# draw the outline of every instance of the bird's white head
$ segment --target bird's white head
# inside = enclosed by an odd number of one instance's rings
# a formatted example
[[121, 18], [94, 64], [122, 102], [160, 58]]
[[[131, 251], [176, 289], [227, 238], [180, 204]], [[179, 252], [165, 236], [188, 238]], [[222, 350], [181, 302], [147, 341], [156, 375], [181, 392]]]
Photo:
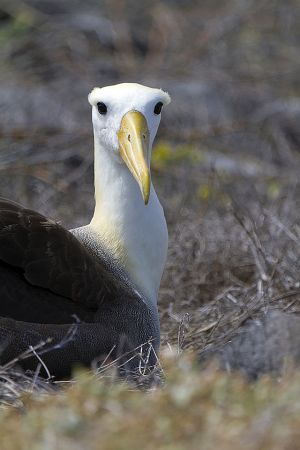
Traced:
[[156, 89], [133, 83], [123, 83], [121, 84], [93, 89], [88, 98], [93, 108], [92, 114], [95, 137], [104, 152], [108, 152], [108, 156], [121, 164], [125, 164], [139, 185], [145, 204], [149, 202], [151, 180], [150, 175], [150, 163], [152, 146], [160, 121], [162, 108], [170, 102], [169, 94], [160, 89]]
[[160, 122], [162, 108], [171, 101], [168, 94], [159, 89], [155, 89], [132, 83], [126, 83], [95, 89], [88, 96], [92, 108], [95, 148], [95, 198], [96, 202], [94, 214], [88, 230], [96, 234], [101, 245], [126, 272], [134, 283], [152, 303], [156, 302], [158, 290], [166, 259], [168, 239], [168, 234], [164, 213], [151, 181], [150, 164], [152, 145]]

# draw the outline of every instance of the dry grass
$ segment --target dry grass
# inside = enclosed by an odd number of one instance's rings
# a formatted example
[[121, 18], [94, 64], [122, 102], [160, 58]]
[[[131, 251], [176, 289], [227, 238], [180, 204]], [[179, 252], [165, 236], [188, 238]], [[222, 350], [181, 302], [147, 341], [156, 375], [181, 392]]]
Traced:
[[[300, 255], [297, 198], [287, 189], [277, 201], [253, 199], [246, 203], [238, 205], [236, 199], [227, 195], [224, 206], [219, 207], [215, 196], [202, 218], [199, 213], [183, 212], [184, 217], [178, 220], [171, 236], [170, 253], [167, 268], [163, 282], [160, 301], [162, 317], [162, 326], [166, 340], [176, 341], [175, 333], [184, 315], [186, 332], [183, 347], [206, 351], [208, 347], [229, 339], [248, 318], [253, 318], [271, 308], [276, 308], [295, 313], [299, 312], [300, 288], [299, 290]], [[219, 194], [226, 192], [226, 186], [222, 185]]]
[[109, 379], [98, 380], [86, 373], [77, 373], [77, 382], [57, 395], [33, 395], [23, 399], [24, 405], [23, 412], [14, 408], [1, 411], [1, 449], [6, 450], [29, 448], [33, 450], [38, 449], [128, 449], [201, 449], [205, 450], [218, 447], [224, 449], [294, 449], [299, 448], [299, 415], [300, 411], [299, 396], [299, 374], [292, 374], [279, 382], [264, 378], [254, 385], [250, 385], [241, 377], [218, 372], [215, 367], [211, 367], [200, 374], [189, 358], [165, 358], [164, 363], [167, 379], [164, 389], [152, 390], [148, 394], [130, 389], [124, 384], [111, 384]]

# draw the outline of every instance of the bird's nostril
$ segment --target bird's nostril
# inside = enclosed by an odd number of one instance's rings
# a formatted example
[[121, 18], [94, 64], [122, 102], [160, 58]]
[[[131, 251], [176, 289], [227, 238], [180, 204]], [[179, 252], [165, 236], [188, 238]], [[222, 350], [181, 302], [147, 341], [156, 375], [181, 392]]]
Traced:
[[131, 140], [131, 136], [132, 135], [128, 134], [128, 139], [129, 143]]
[[144, 133], [143, 136], [142, 136], [145, 141], [146, 137]]

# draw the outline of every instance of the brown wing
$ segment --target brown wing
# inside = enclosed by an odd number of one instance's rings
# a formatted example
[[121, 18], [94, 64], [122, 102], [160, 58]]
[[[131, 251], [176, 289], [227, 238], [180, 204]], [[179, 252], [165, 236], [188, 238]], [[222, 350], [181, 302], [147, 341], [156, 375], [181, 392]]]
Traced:
[[[51, 298], [56, 305], [61, 301], [68, 311], [76, 313], [77, 309], [70, 307], [70, 302], [76, 305], [83, 310], [97, 310], [102, 301], [112, 298], [120, 288], [119, 283], [100, 261], [96, 260], [72, 234], [61, 226], [38, 213], [23, 207], [13, 202], [0, 197], [0, 263], [0, 278], [7, 280], [7, 292], [1, 292], [0, 307], [0, 316], [2, 315], [1, 306], [4, 296], [11, 298], [12, 308], [22, 308], [21, 299], [26, 289], [30, 289], [30, 294], [34, 308], [38, 308], [40, 299], [47, 299], [47, 306], [51, 308]], [[17, 318], [21, 320], [25, 320], [20, 312]], [[41, 308], [46, 307], [41, 300]], [[9, 279], [13, 276], [15, 282]]]

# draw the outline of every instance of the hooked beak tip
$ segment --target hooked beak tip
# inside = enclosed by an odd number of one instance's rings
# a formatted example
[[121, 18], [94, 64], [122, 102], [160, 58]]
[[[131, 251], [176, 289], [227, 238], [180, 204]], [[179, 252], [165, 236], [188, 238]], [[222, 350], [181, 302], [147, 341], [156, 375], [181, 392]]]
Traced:
[[144, 200], [144, 204], [147, 205], [148, 204], [150, 195], [149, 194], [147, 195], [144, 194], [143, 196]]
[[150, 195], [150, 187], [151, 183], [150, 174], [147, 170], [146, 174], [145, 172], [141, 178], [141, 183], [140, 187], [145, 205], [147, 205], [149, 201]]

